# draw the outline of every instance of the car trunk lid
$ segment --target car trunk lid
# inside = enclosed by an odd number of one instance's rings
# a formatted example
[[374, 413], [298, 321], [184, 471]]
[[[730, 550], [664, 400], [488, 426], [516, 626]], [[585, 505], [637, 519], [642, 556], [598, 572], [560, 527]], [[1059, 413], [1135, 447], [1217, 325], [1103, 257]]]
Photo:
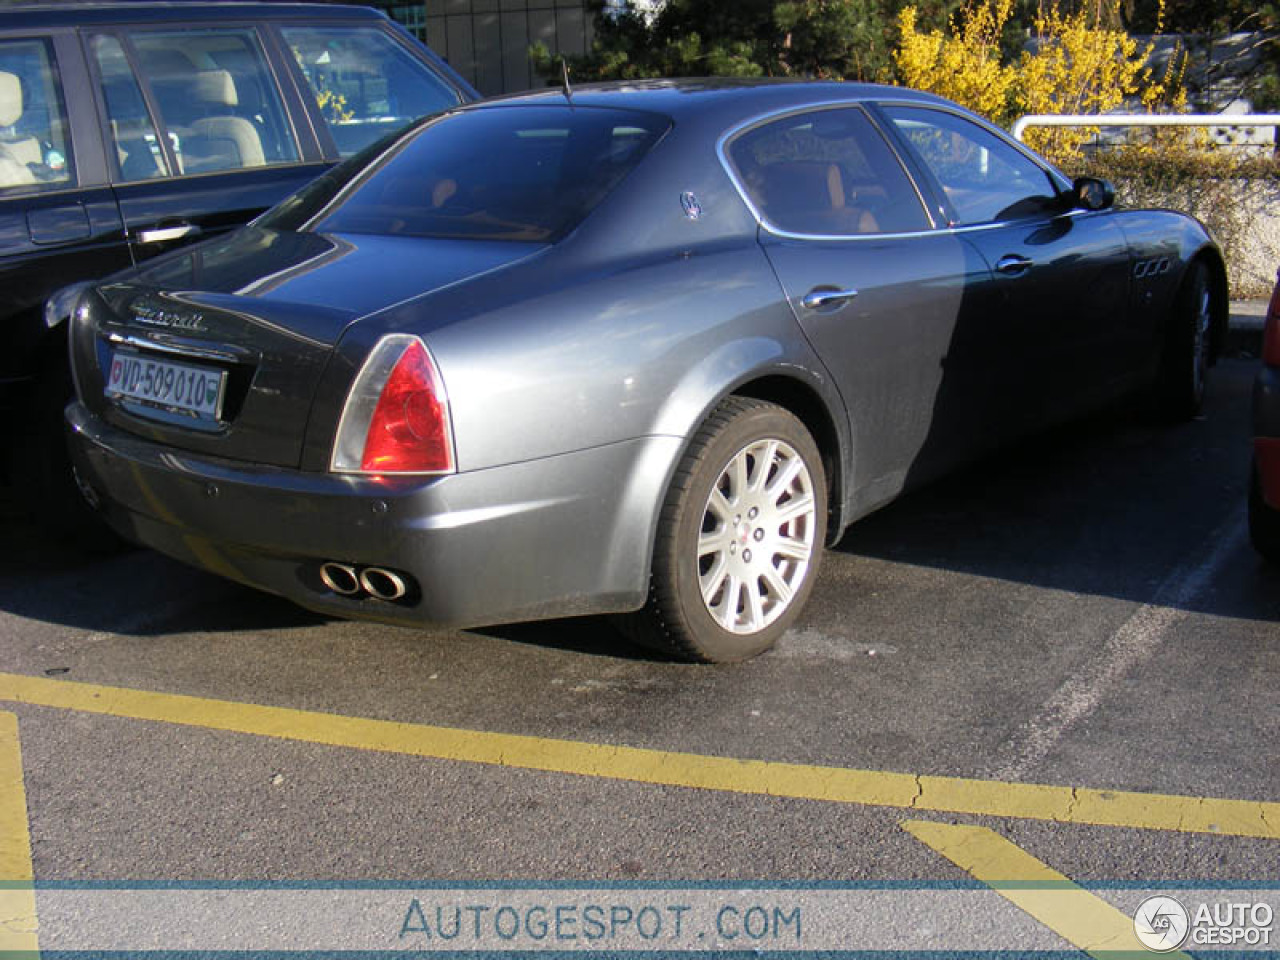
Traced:
[[534, 244], [446, 241], [418, 238], [278, 232], [250, 228], [227, 240], [181, 252], [128, 279], [99, 286], [82, 301], [73, 332], [73, 353], [80, 396], [89, 408], [121, 429], [188, 451], [282, 467], [299, 467], [311, 405], [335, 346], [353, 323], [398, 303], [489, 272], [536, 252]]

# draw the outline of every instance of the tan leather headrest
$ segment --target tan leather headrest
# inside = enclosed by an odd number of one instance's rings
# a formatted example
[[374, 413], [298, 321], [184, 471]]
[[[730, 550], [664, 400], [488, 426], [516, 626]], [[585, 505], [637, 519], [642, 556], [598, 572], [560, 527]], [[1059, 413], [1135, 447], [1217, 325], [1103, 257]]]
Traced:
[[203, 103], [231, 107], [238, 106], [238, 98], [233, 78], [227, 70], [205, 70], [197, 72], [195, 82], [195, 98]]
[[20, 119], [24, 110], [24, 105], [20, 79], [15, 74], [0, 71], [0, 126], [10, 126]]

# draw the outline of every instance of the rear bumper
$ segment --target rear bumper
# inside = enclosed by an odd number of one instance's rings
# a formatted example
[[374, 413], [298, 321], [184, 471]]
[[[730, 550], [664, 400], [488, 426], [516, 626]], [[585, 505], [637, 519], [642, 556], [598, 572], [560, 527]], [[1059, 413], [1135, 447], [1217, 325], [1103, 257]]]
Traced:
[[[438, 478], [366, 478], [307, 473], [192, 455], [146, 441], [108, 425], [75, 402], [67, 411], [77, 469], [99, 499], [104, 516], [121, 534], [187, 563], [289, 599], [324, 614], [412, 626], [437, 625], [459, 627], [636, 609], [645, 602], [654, 521], [680, 444], [679, 438], [650, 437], [512, 465]], [[387, 568], [411, 577], [410, 593], [398, 602], [340, 595], [324, 587], [318, 569], [326, 561]]]

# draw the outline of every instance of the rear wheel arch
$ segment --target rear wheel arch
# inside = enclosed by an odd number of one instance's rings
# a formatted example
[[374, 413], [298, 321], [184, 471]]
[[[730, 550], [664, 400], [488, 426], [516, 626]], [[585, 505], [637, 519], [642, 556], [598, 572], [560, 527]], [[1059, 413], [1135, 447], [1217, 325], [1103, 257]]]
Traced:
[[732, 390], [729, 395], [765, 401], [786, 409], [806, 427], [817, 445], [822, 459], [827, 482], [828, 496], [827, 545], [834, 544], [843, 532], [845, 465], [844, 458], [845, 442], [828, 405], [817, 391], [799, 379], [781, 374], [770, 374], [741, 384]]
[[617, 626], [632, 640], [684, 659], [705, 662], [731, 662], [751, 657], [769, 648], [799, 616], [813, 587], [824, 550], [828, 492], [822, 453], [810, 426], [783, 404], [738, 392], [724, 393], [692, 430], [663, 493], [652, 544], [647, 601], [642, 609], [616, 618]]

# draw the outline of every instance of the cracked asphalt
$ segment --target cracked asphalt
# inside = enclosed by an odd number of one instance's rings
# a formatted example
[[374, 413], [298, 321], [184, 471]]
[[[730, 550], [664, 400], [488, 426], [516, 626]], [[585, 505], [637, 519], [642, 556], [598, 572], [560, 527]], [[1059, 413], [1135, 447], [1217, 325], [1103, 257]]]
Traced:
[[[940, 778], [1053, 785], [1065, 821], [1085, 795], [1149, 793], [1246, 801], [1264, 825], [1277, 789], [1280, 574], [1254, 557], [1245, 535], [1249, 389], [1256, 361], [1230, 359], [1216, 370], [1204, 418], [1169, 428], [1117, 410], [1022, 444], [915, 494], [859, 523], [828, 553], [808, 612], [771, 654], [735, 667], [671, 664], [626, 644], [601, 620], [572, 620], [461, 632], [423, 632], [327, 620], [143, 551], [95, 558], [48, 539], [8, 501], [0, 534], [0, 671], [21, 675], [380, 720], [743, 760], [887, 772], [921, 796]], [[1280, 874], [1280, 841], [1238, 835], [1206, 819], [1195, 831], [1071, 823], [1030, 816], [910, 811], [909, 797], [895, 807], [738, 793], [354, 749], [43, 706], [0, 704], [19, 718], [35, 875], [40, 880], [952, 880], [964, 874], [898, 826], [909, 816], [985, 825], [1076, 881], [1273, 880]]]

